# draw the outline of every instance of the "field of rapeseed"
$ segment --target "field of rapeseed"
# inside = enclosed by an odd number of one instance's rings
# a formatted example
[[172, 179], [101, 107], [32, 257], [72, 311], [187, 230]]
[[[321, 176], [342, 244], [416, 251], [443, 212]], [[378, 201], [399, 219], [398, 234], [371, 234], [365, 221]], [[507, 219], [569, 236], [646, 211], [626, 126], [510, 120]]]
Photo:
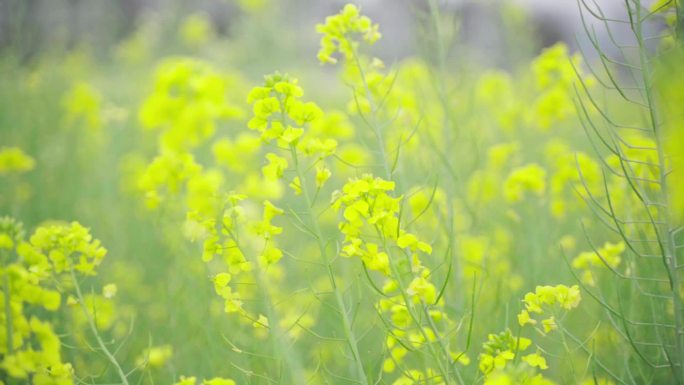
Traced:
[[[501, 24], [510, 40], [505, 66], [482, 66], [458, 43], [460, 16], [440, 0], [409, 1], [418, 21], [417, 52], [393, 58], [381, 46], [396, 39], [362, 5], [346, 4], [308, 26], [292, 24], [283, 1], [226, 1], [238, 16], [230, 33], [217, 28], [209, 13], [181, 13], [140, 19], [132, 33], [105, 47], [85, 43], [29, 51], [21, 33], [0, 54], [0, 385], [144, 384], [195, 385], [343, 384], [628, 385], [684, 384], [684, 47], [684, 6], [678, 0], [624, 0], [620, 16], [606, 15], [598, 1], [578, 0], [586, 49], [576, 50], [559, 41], [541, 49], [523, 11], [506, 2], [496, 2]], [[21, 1], [6, 3], [9, 21], [20, 20]], [[297, 41], [318, 42], [314, 51]], [[599, 38], [597, 25], [608, 33]]]

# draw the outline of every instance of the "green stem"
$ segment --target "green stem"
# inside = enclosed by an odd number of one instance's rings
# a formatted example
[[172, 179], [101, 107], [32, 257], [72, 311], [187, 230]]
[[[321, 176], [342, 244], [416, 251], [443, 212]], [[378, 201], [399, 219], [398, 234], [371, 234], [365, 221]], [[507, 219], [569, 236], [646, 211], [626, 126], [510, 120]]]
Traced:
[[84, 300], [79, 283], [72, 267], [70, 273], [77, 297], [79, 303], [82, 309], [91, 330], [100, 348], [105, 355], [116, 370], [121, 380], [123, 385], [129, 385], [127, 377], [114, 355], [111, 353], [102, 339], [98, 331], [94, 320], [89, 312]]
[[369, 384], [358, 348], [358, 343], [350, 321], [342, 293], [339, 288], [336, 282], [331, 261], [327, 253], [326, 247], [323, 241], [323, 235], [312, 207], [313, 203], [311, 197], [304, 175], [300, 168], [296, 146], [290, 145], [291, 154], [299, 180], [300, 187], [305, 198], [306, 207], [307, 213], [310, 218], [321, 255], [326, 266], [329, 280], [334, 292], [338, 310], [342, 318], [344, 333], [353, 356], [356, 374], [359, 382], [363, 384]]
[[451, 145], [451, 130], [455, 121], [451, 108], [449, 108], [449, 100], [445, 82], [446, 76], [446, 52], [443, 41], [439, 18], [439, 10], [435, 0], [429, 0], [429, 6], [431, 19], [434, 26], [435, 34], [435, 42], [437, 54], [437, 67], [438, 77], [433, 76], [433, 84], [437, 92], [444, 114], [443, 132], [444, 142], [446, 146]]
[[[375, 105], [373, 96], [366, 80], [363, 68], [356, 50], [352, 48], [354, 62], [358, 69], [371, 111], [371, 119], [368, 123], [374, 132], [382, 161], [383, 168], [387, 179], [392, 179], [392, 174], [386, 156], [385, 145], [382, 133], [377, 122], [377, 111]], [[389, 257], [391, 267], [399, 285], [401, 293], [411, 317], [425, 339], [431, 354], [437, 363], [446, 384], [451, 384], [450, 371], [446, 368], [422, 327], [411, 302], [406, 293], [406, 289], [396, 266], [390, 250], [387, 246], [384, 236], [381, 236], [384, 248], [387, 252]], [[444, 347], [439, 332], [432, 323], [428, 323], [428, 325], [434, 333], [436, 338], [439, 340], [440, 346]], [[423, 303], [423, 308], [429, 318], [429, 312]], [[446, 359], [449, 360], [449, 354], [448, 349], [445, 350]]]
[[561, 329], [560, 335], [561, 337], [561, 342], [564, 349], [567, 355], [567, 361], [570, 367], [573, 378], [573, 382], [579, 381], [578, 376], [577, 370], [575, 367], [574, 361], [572, 355], [573, 355], [573, 351], [570, 347], [564, 332], [561, 331], [565, 329], [561, 326], [561, 318], [557, 315], [555, 311], [553, 311], [554, 320], [559, 329]]
[[[450, 344], [448, 340], [445, 341], [443, 338], [438, 338], [441, 336], [437, 331], [437, 327], [429, 313], [427, 306], [421, 298], [421, 304], [422, 306], [430, 327], [434, 332], [439, 344], [442, 349], [447, 362], [448, 367], [451, 369], [455, 366], [457, 362], [451, 357], [451, 353]], [[459, 383], [464, 384], [464, 381], [460, 374], [457, 370], [453, 370]], [[447, 372], [451, 374], [451, 371]], [[444, 382], [448, 383], [447, 381]]]
[[11, 306], [11, 288], [9, 278], [8, 269], [10, 265], [9, 256], [9, 252], [3, 251], [2, 254], [2, 259], [4, 267], [3, 275], [3, 279], [4, 301], [6, 322], [7, 344], [7, 355], [13, 354], [13, 320]]
[[[395, 278], [399, 286], [399, 290], [408, 312], [411, 318], [425, 340], [431, 355], [438, 365], [439, 370], [443, 377], [446, 384], [452, 384], [451, 380], [450, 371], [445, 367], [439, 354], [434, 348], [417, 315], [412, 300], [407, 294], [407, 288], [401, 277], [400, 271], [396, 265], [395, 260], [390, 249], [387, 245], [386, 239], [379, 228], [375, 227], [379, 237], [382, 241], [383, 248], [387, 253], [392, 274]], [[439, 331], [435, 328], [433, 324], [429, 323], [429, 326], [442, 347], [444, 347]], [[420, 301], [427, 317], [429, 318], [429, 313], [423, 301]], [[445, 352], [446, 358], [449, 359], [448, 348]]]
[[384, 171], [386, 179], [391, 179], [391, 172], [387, 160], [384, 140], [378, 124], [377, 123], [377, 111], [375, 105], [373, 96], [365, 76], [365, 74], [359, 58], [353, 44], [351, 44], [354, 62], [358, 69], [370, 108], [371, 112], [371, 119], [368, 123], [372, 128], [377, 141]]
[[670, 199], [668, 191], [667, 169], [667, 161], [663, 150], [665, 141], [656, 110], [656, 104], [652, 89], [652, 82], [650, 68], [644, 43], [641, 0], [636, 3], [636, 23], [634, 30], [639, 48], [639, 56], [643, 85], [648, 106], [650, 124], [655, 136], [659, 165], [659, 178], [662, 204], [659, 211], [663, 218], [665, 233], [667, 237], [664, 247], [666, 265], [670, 281], [674, 315], [676, 357], [678, 362], [673, 369], [677, 376], [678, 383], [684, 383], [684, 321], [682, 317], [682, 302], [680, 296], [680, 285], [677, 267], [677, 252], [675, 240], [675, 230], [668, 210]]
[[11, 297], [10, 290], [11, 290], [8, 273], [9, 272], [5, 271], [3, 279], [4, 293], [4, 299], [6, 322], [7, 344], [7, 354], [9, 355], [13, 353], [13, 321], [11, 307]]
[[[307, 382], [304, 377], [302, 366], [297, 354], [293, 353], [291, 348], [285, 339], [285, 335], [280, 326], [280, 319], [277, 313], [269, 292], [268, 291], [269, 283], [264, 274], [258, 260], [252, 262], [255, 266], [256, 276], [258, 283], [257, 287], [260, 292], [260, 297], [264, 300], [266, 313], [268, 320], [268, 328], [275, 350], [280, 352], [280, 356], [282, 356], [290, 373], [292, 381], [297, 384], [306, 384]], [[246, 256], [251, 254], [245, 253], [239, 243], [239, 237], [231, 231], [226, 229], [231, 238], [240, 252]]]

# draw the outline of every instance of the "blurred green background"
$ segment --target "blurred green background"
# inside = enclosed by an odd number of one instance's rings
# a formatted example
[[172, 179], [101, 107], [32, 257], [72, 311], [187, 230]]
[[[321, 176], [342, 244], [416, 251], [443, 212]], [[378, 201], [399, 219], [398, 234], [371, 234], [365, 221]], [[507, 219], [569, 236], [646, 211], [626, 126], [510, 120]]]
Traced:
[[[314, 100], [325, 110], [346, 105], [350, 89], [333, 68], [320, 66], [316, 58], [319, 37], [314, 26], [341, 8], [344, 2], [292, 0], [156, 1], [0, 0], [0, 146], [18, 146], [37, 160], [33, 172], [0, 179], [0, 214], [20, 218], [29, 229], [49, 220], [82, 222], [110, 251], [92, 287], [114, 282], [119, 287], [107, 334], [130, 369], [147, 347], [172, 346], [172, 359], [160, 359], [159, 367], [147, 366], [134, 375], [143, 383], [170, 383], [181, 374], [234, 377], [241, 384], [248, 377], [233, 365], [259, 373], [270, 360], [244, 354], [236, 346], [265, 350], [258, 354], [271, 354], [245, 327], [226, 316], [209, 278], [210, 273], [200, 259], [201, 246], [185, 241], [182, 232], [184, 217], [173, 210], [146, 211], [130, 179], [141, 158], [148, 161], [158, 145], [153, 135], [140, 129], [137, 110], [154, 85], [154, 70], [164, 57], [188, 56], [206, 61], [235, 80], [229, 94], [249, 114], [246, 95], [268, 73], [279, 70], [299, 78], [308, 100]], [[533, 74], [529, 63], [545, 48], [563, 40], [575, 49], [588, 43], [574, 37], [581, 27], [577, 22], [575, 2], [559, 2], [555, 10], [536, 2], [440, 2], [439, 16], [431, 15], [426, 1], [359, 1], [362, 11], [379, 24], [384, 37], [372, 51], [390, 67], [410, 69], [411, 60], [419, 62], [443, 80], [451, 93], [448, 105], [456, 138], [447, 143], [446, 162], [438, 167], [437, 153], [403, 160], [400, 186], [406, 189], [439, 179], [447, 201], [469, 195], [469, 181], [479, 169], [485, 169], [491, 146], [519, 141], [518, 154], [504, 161], [506, 169], [532, 162], [550, 162], [547, 145], [559, 138], [575, 150], [592, 152], [576, 116], [554, 122], [552, 132], [529, 129], [523, 123], [515, 133], [506, 130], [491, 112], [500, 101], [534, 100]], [[458, 246], [473, 254], [501, 254], [506, 266], [482, 266], [479, 294], [484, 296], [473, 340], [476, 346], [490, 333], [514, 324], [521, 294], [542, 283], [574, 282], [557, 251], [560, 240], [576, 251], [586, 245], [578, 221], [591, 213], [579, 208], [560, 220], [549, 214], [549, 202], [526, 201], [508, 211], [498, 206], [468, 207], [457, 206], [468, 234]], [[65, 331], [73, 348], [64, 352], [81, 368], [102, 384], [114, 378], [103, 360], [92, 360], [78, 333]], [[471, 311], [470, 286], [457, 280], [448, 287], [454, 302], [447, 304], [464, 323]], [[315, 367], [323, 344], [315, 340], [302, 343], [309, 367]], [[317, 330], [336, 333], [338, 320], [333, 312], [321, 312]], [[369, 335], [362, 345], [367, 356], [381, 356], [382, 336]], [[294, 281], [314, 283], [320, 271], [299, 268]], [[412, 89], [428, 88], [426, 103], [439, 104], [433, 84], [420, 84]], [[366, 304], [360, 330], [375, 325], [371, 307]], [[580, 320], [597, 309], [588, 306], [575, 315], [579, 329], [591, 328]], [[511, 88], [492, 99], [484, 95], [487, 85]], [[495, 250], [481, 250], [478, 234], [488, 234]], [[246, 128], [241, 121], [220, 129], [234, 133]], [[358, 301], [371, 291], [363, 285], [351, 298]], [[504, 71], [511, 84], [499, 85], [496, 71]], [[340, 356], [344, 349], [332, 346], [327, 354]], [[349, 277], [359, 278], [359, 267], [350, 267]], [[450, 164], [460, 176], [442, 184], [451, 175]], [[326, 358], [336, 370], [346, 365]], [[600, 239], [606, 230], [592, 229]], [[380, 358], [368, 367], [380, 367]]]

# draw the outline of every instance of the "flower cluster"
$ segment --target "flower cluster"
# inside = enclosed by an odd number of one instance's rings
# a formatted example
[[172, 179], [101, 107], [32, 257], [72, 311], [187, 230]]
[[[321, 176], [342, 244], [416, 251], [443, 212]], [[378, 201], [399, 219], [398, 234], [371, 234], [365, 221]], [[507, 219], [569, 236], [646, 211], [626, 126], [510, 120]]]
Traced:
[[[525, 307], [518, 315], [519, 324], [522, 326], [529, 324], [535, 326], [539, 321], [533, 317], [534, 314], [539, 315], [548, 314], [556, 306], [565, 311], [570, 310], [578, 306], [581, 300], [581, 296], [578, 285], [574, 285], [570, 287], [563, 285], [558, 285], [554, 286], [537, 286], [534, 292], [530, 292], [525, 295], [523, 300]], [[552, 311], [552, 314], [541, 321], [543, 328], [543, 332], [547, 333], [558, 328], [556, 317]]]
[[137, 179], [137, 188], [144, 193], [145, 201], [148, 208], [157, 208], [163, 200], [170, 196], [172, 197], [180, 192], [185, 186], [191, 178], [200, 174], [202, 169], [195, 161], [193, 155], [186, 153], [175, 153], [169, 152], [155, 158], [140, 174]]
[[[340, 232], [345, 236], [341, 255], [351, 258], [359, 258], [366, 269], [380, 272], [387, 279], [382, 289], [384, 296], [377, 303], [378, 312], [387, 317], [386, 323], [392, 327], [386, 341], [386, 345], [390, 353], [383, 366], [384, 372], [393, 372], [399, 367], [404, 374], [397, 383], [408, 383], [416, 380], [407, 375], [405, 357], [410, 350], [431, 349], [435, 345], [440, 346], [439, 352], [432, 351], [435, 360], [446, 362], [449, 366], [457, 356], [462, 363], [467, 363], [467, 357], [450, 349], [448, 339], [442, 334], [444, 329], [453, 325], [444, 310], [444, 302], [432, 280], [431, 270], [422, 263], [421, 255], [429, 256], [432, 252], [431, 245], [402, 228], [399, 216], [402, 198], [389, 195], [395, 190], [395, 183], [367, 174], [359, 178], [353, 178], [346, 183], [341, 191], [335, 192], [332, 207], [343, 212], [343, 220], [339, 225]], [[429, 369], [436, 373], [434, 381], [447, 381], [448, 373], [435, 369]]]
[[35, 163], [34, 159], [26, 154], [18, 147], [4, 147], [0, 149], [0, 175], [15, 174], [20, 174], [32, 170], [34, 167]]
[[[203, 240], [203, 261], [208, 262], [217, 256], [221, 257], [227, 266], [228, 271], [217, 274], [213, 279], [216, 292], [225, 300], [225, 311], [229, 313], [236, 312], [250, 319], [252, 318], [244, 308], [240, 293], [236, 288], [229, 285], [233, 276], [252, 271], [255, 263], [247, 258], [244, 250], [246, 239], [241, 239], [249, 236], [250, 243], [260, 240], [261, 246], [256, 259], [260, 268], [264, 269], [278, 262], [282, 257], [283, 253], [277, 246], [273, 237], [281, 233], [283, 228], [272, 224], [272, 220], [284, 212], [269, 201], [263, 201], [263, 215], [260, 220], [254, 219], [248, 220], [240, 203], [246, 196], [232, 193], [226, 196], [222, 215], [217, 218], [202, 218], [197, 211], [188, 213], [188, 220], [185, 226], [193, 226], [203, 235], [199, 238]], [[248, 234], [240, 235], [240, 230], [243, 226], [250, 230]]]
[[359, 42], [354, 39], [354, 35], [360, 34], [363, 40], [369, 44], [375, 43], [381, 36], [378, 30], [378, 25], [373, 23], [367, 16], [361, 15], [358, 8], [351, 4], [347, 4], [339, 14], [326, 17], [325, 24], [318, 24], [316, 27], [318, 33], [323, 35], [320, 41], [320, 49], [318, 53], [318, 58], [321, 63], [335, 63], [338, 61], [332, 55], [339, 51], [348, 61], [355, 56], [354, 52], [358, 49]]
[[75, 272], [85, 275], [92, 275], [106, 253], [100, 242], [92, 237], [88, 229], [75, 222], [69, 225], [58, 225], [39, 227], [26, 243], [22, 224], [12, 218], [4, 217], [0, 219], [0, 253], [3, 265], [0, 269], [0, 277], [3, 283], [0, 293], [0, 373], [6, 378], [31, 381], [36, 384], [69, 385], [74, 383], [74, 370], [70, 363], [64, 362], [61, 351], [62, 343], [58, 334], [46, 315], [61, 309], [63, 287], [54, 287], [54, 282]]
[[[490, 334], [487, 341], [483, 345], [483, 351], [479, 357], [479, 369], [485, 376], [484, 384], [490, 385], [501, 384], [548, 385], [554, 384], [537, 371], [548, 369], [548, 365], [542, 349], [538, 348], [534, 353], [524, 353], [533, 344], [530, 339], [514, 334], [508, 329], [500, 334]], [[540, 314], [552, 310], [555, 305], [566, 311], [577, 307], [581, 299], [579, 288], [575, 286], [555, 285], [557, 286], [538, 286], [534, 292], [527, 293], [524, 298], [525, 309], [520, 312], [518, 316], [519, 325], [523, 326], [530, 324], [534, 325], [538, 322], [531, 317], [529, 313]], [[544, 327], [544, 334], [557, 328], [557, 321], [553, 315], [541, 321]]]
[[78, 82], [72, 86], [70, 90], [64, 95], [62, 102], [67, 115], [66, 118], [68, 124], [73, 125], [79, 124], [83, 126], [91, 132], [97, 132], [101, 130], [104, 124], [103, 119], [103, 98], [99, 91], [92, 85], [84, 82]]
[[[568, 119], [575, 114], [573, 99], [575, 95], [573, 86], [577, 81], [577, 71], [581, 74], [581, 54], [569, 55], [567, 46], [561, 43], [557, 43], [543, 51], [541, 55], [532, 62], [532, 72], [534, 76], [537, 96], [532, 105], [528, 119], [536, 123], [541, 130], [549, 130], [553, 125]], [[585, 82], [589, 87], [594, 83], [594, 79], [589, 76], [583, 76]]]
[[546, 188], [546, 170], [537, 164], [528, 164], [512, 171], [504, 183], [504, 197], [510, 202], [520, 202], [524, 197], [526, 192], [530, 192], [539, 197], [544, 195]]
[[17, 248], [17, 253], [22, 257], [32, 266], [32, 270], [37, 272], [46, 273], [54, 271], [56, 273], [68, 272], [72, 269], [86, 275], [95, 274], [95, 269], [102, 261], [107, 252], [105, 248], [101, 246], [100, 241], [92, 237], [88, 229], [76, 222], [66, 225], [56, 225], [39, 227], [30, 238], [28, 243], [22, 243]]
[[303, 102], [299, 99], [303, 96], [303, 90], [297, 85], [298, 81], [285, 74], [276, 73], [266, 76], [263, 86], [253, 88], [249, 94], [247, 100], [253, 107], [253, 115], [248, 124], [249, 128], [259, 131], [263, 140], [267, 142], [276, 139], [279, 144], [286, 146], [296, 144], [304, 132], [302, 125], [312, 122], [321, 115], [321, 110], [314, 102]]
[[218, 123], [240, 117], [243, 112], [228, 99], [227, 90], [234, 80], [216, 71], [204, 62], [186, 58], [165, 60], [157, 70], [154, 91], [145, 99], [139, 113], [140, 122], [144, 128], [161, 130], [159, 147], [163, 151], [178, 151], [195, 148], [214, 135]]
[[141, 355], [137, 358], [136, 363], [139, 367], [145, 367], [160, 368], [164, 366], [173, 355], [173, 347], [170, 345], [164, 345], [160, 346], [154, 346], [147, 348], [141, 352]]
[[[496, 370], [503, 370], [517, 355], [521, 354], [531, 346], [532, 340], [523, 337], [515, 336], [508, 328], [506, 331], [498, 334], [489, 334], [488, 339], [483, 345], [483, 353], [480, 354], [479, 361], [479, 367], [481, 372], [486, 375], [489, 375]], [[548, 368], [545, 358], [538, 353], [530, 353], [522, 356], [522, 361], [533, 368], [538, 368], [543, 370]]]
[[565, 218], [568, 212], [579, 210], [584, 203], [584, 199], [588, 199], [588, 194], [596, 194], [602, 187], [601, 169], [598, 163], [587, 154], [581, 151], [573, 151], [563, 142], [556, 140], [548, 143], [545, 147], [545, 156], [547, 161], [552, 167], [550, 174], [549, 185], [551, 200], [549, 210], [554, 217], [560, 219]]
[[[386, 276], [390, 275], [389, 257], [378, 244], [371, 242], [364, 242], [361, 237], [362, 229], [370, 230], [377, 229], [382, 236], [397, 242], [399, 235], [399, 223], [397, 215], [399, 211], [401, 198], [393, 198], [387, 193], [394, 190], [394, 182], [389, 181], [367, 174], [360, 178], [352, 179], [344, 185], [343, 190], [334, 197], [333, 208], [339, 210], [344, 207], [343, 214], [344, 220], [338, 227], [345, 237], [342, 254], [348, 257], [359, 257], [369, 269], [382, 272]], [[408, 235], [404, 235], [405, 240]]]
[[596, 281], [593, 270], [597, 268], [606, 267], [613, 269], [619, 265], [622, 259], [621, 255], [625, 250], [625, 246], [624, 242], [613, 243], [607, 242], [595, 251], [582, 252], [573, 259], [572, 263], [572, 267], [581, 271], [581, 279], [583, 283], [592, 286], [596, 286]]

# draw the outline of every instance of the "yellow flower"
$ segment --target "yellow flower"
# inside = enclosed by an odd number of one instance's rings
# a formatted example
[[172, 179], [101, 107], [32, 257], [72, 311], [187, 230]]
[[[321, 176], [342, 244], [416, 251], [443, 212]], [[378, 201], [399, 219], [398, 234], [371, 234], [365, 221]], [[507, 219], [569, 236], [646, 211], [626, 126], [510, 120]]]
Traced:
[[20, 174], [32, 170], [35, 165], [34, 159], [27, 155], [18, 147], [5, 147], [0, 149], [0, 175], [5, 175], [13, 173]]

